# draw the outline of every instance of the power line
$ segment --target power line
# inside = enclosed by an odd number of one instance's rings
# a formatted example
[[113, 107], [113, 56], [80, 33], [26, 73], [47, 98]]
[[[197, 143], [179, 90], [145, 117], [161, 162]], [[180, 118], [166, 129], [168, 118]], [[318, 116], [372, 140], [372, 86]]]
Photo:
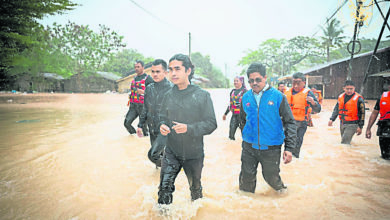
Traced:
[[155, 15], [147, 10], [143, 7], [133, 0], [128, 0], [131, 2], [146, 13], [148, 14], [159, 21], [163, 23], [168, 24], [165, 22]]
[[[326, 21], [325, 23], [328, 23], [338, 12], [348, 1], [349, 0], [344, 0], [344, 1], [333, 13], [329, 18], [327, 16]], [[319, 30], [318, 30], [310, 37], [313, 37], [317, 34]]]
[[143, 7], [135, 1], [133, 0], [128, 0], [131, 2], [140, 9], [155, 19], [171, 28], [174, 30], [181, 30], [179, 31], [187, 33], [189, 31], [184, 31], [184, 29], [182, 28], [180, 28], [176, 26], [164, 21], [154, 14]]

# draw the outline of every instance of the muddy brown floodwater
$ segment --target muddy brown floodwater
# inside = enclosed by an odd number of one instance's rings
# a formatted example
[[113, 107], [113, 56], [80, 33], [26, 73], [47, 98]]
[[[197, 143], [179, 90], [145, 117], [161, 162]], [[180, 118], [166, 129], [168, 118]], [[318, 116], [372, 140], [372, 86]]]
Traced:
[[[129, 135], [123, 125], [124, 117], [127, 111], [127, 94], [0, 94], [0, 219], [390, 219], [390, 161], [381, 160], [377, 136], [368, 141], [363, 135], [354, 137], [350, 146], [340, 144], [339, 121], [335, 122], [333, 127], [328, 127], [327, 123], [336, 100], [325, 100], [322, 113], [313, 116], [314, 127], [309, 128], [305, 136], [300, 159], [295, 159], [288, 165], [281, 165], [281, 175], [289, 190], [287, 195], [280, 196], [269, 187], [259, 174], [256, 192], [252, 195], [238, 191], [238, 176], [240, 171], [241, 139], [239, 132], [236, 133], [236, 141], [228, 140], [229, 115], [226, 121], [221, 120], [228, 103], [229, 90], [220, 90], [210, 90], [218, 122], [217, 130], [205, 138], [205, 159], [202, 179], [204, 198], [191, 203], [187, 180], [182, 171], [177, 178], [173, 204], [165, 215], [161, 216], [156, 204], [159, 179], [159, 171], [147, 158], [149, 143], [148, 137], [139, 138], [133, 135]], [[367, 106], [371, 109], [366, 113], [366, 125], [375, 102], [370, 100]], [[376, 133], [376, 125], [372, 132]]]

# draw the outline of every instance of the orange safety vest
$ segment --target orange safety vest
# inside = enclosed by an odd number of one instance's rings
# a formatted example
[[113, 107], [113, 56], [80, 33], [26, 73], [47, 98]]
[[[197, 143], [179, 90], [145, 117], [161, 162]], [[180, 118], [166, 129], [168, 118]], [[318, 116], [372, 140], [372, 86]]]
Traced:
[[240, 114], [240, 104], [243, 96], [244, 90], [243, 88], [237, 95], [234, 95], [234, 91], [232, 91], [230, 98], [230, 109], [231, 109], [233, 114]]
[[143, 104], [144, 102], [144, 95], [142, 94], [138, 94], [137, 89], [140, 89], [145, 90], [145, 83], [148, 76], [147, 74], [146, 77], [145, 77], [139, 81], [135, 81], [135, 79], [132, 81], [130, 89], [131, 89], [130, 102], [131, 103], [139, 103]]
[[361, 95], [355, 92], [354, 96], [346, 103], [344, 103], [344, 101], [345, 93], [343, 93], [338, 97], [339, 117], [342, 122], [345, 121], [355, 121], [359, 119], [358, 116], [358, 101], [359, 97], [363, 97]]
[[292, 95], [293, 88], [286, 92], [286, 94], [287, 100], [289, 104], [293, 114], [295, 120], [298, 121], [307, 121], [308, 119], [308, 110], [310, 106], [307, 102], [307, 96], [310, 89], [306, 88], [294, 95]]
[[381, 97], [380, 102], [380, 119], [378, 120], [383, 120], [390, 119], [390, 92], [384, 92]]

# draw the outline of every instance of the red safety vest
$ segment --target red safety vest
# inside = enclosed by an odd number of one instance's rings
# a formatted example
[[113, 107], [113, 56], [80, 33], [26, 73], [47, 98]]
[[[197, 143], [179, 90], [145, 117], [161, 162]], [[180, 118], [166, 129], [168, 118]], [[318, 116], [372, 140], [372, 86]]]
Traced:
[[130, 86], [131, 92], [130, 99], [130, 103], [139, 103], [143, 104], [144, 102], [144, 95], [142, 94], [138, 94], [137, 88], [138, 89], [146, 90], [145, 89], [145, 83], [148, 76], [147, 74], [146, 77], [145, 77], [139, 81], [135, 81], [135, 77], [131, 84], [131, 88]]
[[346, 103], [344, 103], [345, 93], [343, 93], [338, 97], [339, 117], [341, 121], [354, 121], [359, 120], [358, 115], [358, 101], [359, 97], [363, 97], [361, 95], [355, 92], [354, 96]]
[[233, 114], [240, 114], [240, 106], [242, 98], [244, 93], [244, 89], [243, 89], [236, 95], [234, 95], [234, 91], [231, 92], [230, 101], [230, 109], [231, 109]]
[[298, 121], [307, 121], [308, 119], [308, 110], [310, 106], [307, 102], [307, 96], [310, 89], [306, 88], [294, 95], [292, 95], [292, 93], [293, 89], [291, 88], [290, 90], [285, 93], [289, 104], [293, 114], [295, 120]]
[[390, 92], [384, 92], [381, 97], [380, 102], [380, 119], [378, 120], [383, 120], [390, 119]]

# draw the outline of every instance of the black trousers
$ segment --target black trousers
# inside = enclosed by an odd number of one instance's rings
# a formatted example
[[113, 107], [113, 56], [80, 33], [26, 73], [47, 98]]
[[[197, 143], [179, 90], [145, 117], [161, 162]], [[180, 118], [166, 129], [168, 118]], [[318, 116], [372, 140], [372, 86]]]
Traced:
[[389, 160], [390, 160], [390, 138], [386, 137], [379, 137], [379, 142], [381, 153], [382, 158]]
[[[157, 167], [161, 167], [161, 164], [163, 153], [165, 146], [166, 142], [165, 144], [165, 140], [164, 143], [155, 143], [160, 141], [161, 142], [160, 139], [157, 139], [158, 133], [157, 134], [152, 131], [152, 129], [149, 130], [149, 131], [151, 147], [149, 151], [148, 152], [148, 157], [150, 161], [154, 163]], [[156, 152], [155, 153], [153, 148], [155, 144], [156, 145], [162, 146], [160, 151]], [[149, 128], [151, 128], [152, 127], [150, 125]]]
[[173, 200], [172, 194], [175, 190], [174, 182], [182, 167], [186, 175], [191, 193], [191, 199], [195, 200], [203, 197], [202, 192], [201, 180], [201, 176], [203, 165], [204, 157], [196, 159], [181, 160], [177, 158], [171, 150], [167, 147], [165, 150], [163, 158], [160, 176], [160, 182], [158, 196], [158, 204], [171, 204]]
[[241, 122], [239, 115], [240, 116], [239, 114], [233, 114], [230, 121], [229, 132], [229, 139], [234, 140], [235, 140], [235, 134], [238, 127], [240, 127], [242, 133], [242, 131], [243, 127], [240, 122]]
[[307, 129], [307, 122], [305, 121], [294, 121], [296, 122], [297, 130], [297, 143], [296, 147], [292, 153], [296, 158], [299, 158], [300, 151], [303, 141], [303, 139]]
[[[134, 134], [136, 133], [136, 129], [132, 126], [133, 121], [142, 113], [143, 108], [143, 104], [135, 103], [131, 103], [130, 106], [129, 110], [126, 115], [124, 122], [124, 125], [127, 130], [130, 134]], [[146, 137], [148, 134], [147, 123], [146, 122], [142, 129], [143, 131], [143, 133]]]
[[262, 167], [262, 174], [264, 179], [273, 189], [277, 190], [285, 188], [280, 176], [280, 168], [281, 146], [270, 146], [268, 150], [261, 150], [255, 149], [248, 143], [243, 141], [242, 144], [241, 167], [241, 171], [239, 177], [239, 189], [243, 191], [255, 193], [257, 172], [258, 164], [260, 163]]

